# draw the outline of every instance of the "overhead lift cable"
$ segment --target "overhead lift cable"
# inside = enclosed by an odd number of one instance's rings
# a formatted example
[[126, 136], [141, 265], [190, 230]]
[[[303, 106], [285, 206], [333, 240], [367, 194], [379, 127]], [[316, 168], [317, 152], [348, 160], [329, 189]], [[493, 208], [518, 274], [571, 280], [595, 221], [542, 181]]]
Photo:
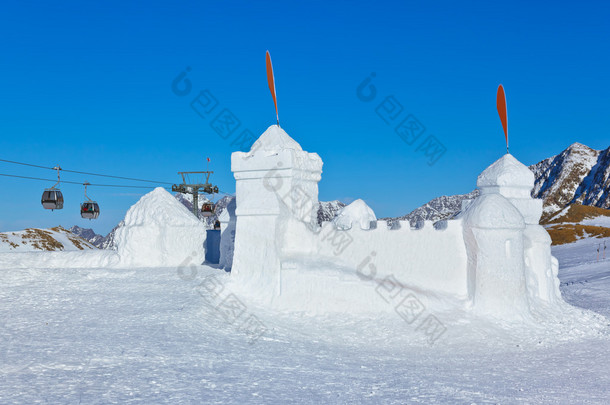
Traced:
[[[159, 184], [165, 184], [169, 185], [174, 183], [166, 182], [162, 182], [150, 180], [135, 178], [102, 174], [100, 173], [94, 173], [71, 170], [62, 168], [61, 171], [66, 172], [103, 177], [113, 178], [125, 180], [144, 182]], [[2, 162], [50, 170], [56, 170], [52, 167], [51, 167], [16, 161], [4, 159], [0, 159], [0, 162]], [[92, 184], [92, 186], [112, 187], [133, 188], [142, 188], [146, 189], [153, 188], [152, 186], [138, 186], [116, 185]], [[36, 178], [32, 177], [3, 174], [0, 174], [0, 176], [22, 178], [26, 179], [41, 180], [47, 181], [47, 179]], [[84, 184], [81, 182], [76, 182], [63, 180], [62, 183], [77, 184]], [[234, 194], [225, 192], [219, 189], [219, 193], [229, 196], [234, 196]]]
[[[85, 172], [73, 170], [65, 169], [60, 169], [64, 172], [96, 176], [100, 177], [104, 177], [135, 181], [162, 184], [172, 184], [172, 183], [135, 178], [119, 176], [102, 174], [98, 173]], [[0, 159], [0, 162], [15, 164], [32, 167], [52, 170], [56, 170], [51, 167], [44, 166], [21, 162], [13, 161], [4, 159]]]
[[[139, 188], [148, 189], [155, 188], [155, 186], [141, 186], [125, 185], [121, 185], [103, 184], [91, 183], [91, 186], [106, 187], [110, 187], [133, 188]], [[51, 182], [55, 180], [33, 177], [8, 174], [1, 174], [0, 172], [0, 176], [27, 179], [44, 181]], [[77, 182], [73, 181], [61, 180], [61, 183], [75, 184], [82, 185], [82, 182]]]

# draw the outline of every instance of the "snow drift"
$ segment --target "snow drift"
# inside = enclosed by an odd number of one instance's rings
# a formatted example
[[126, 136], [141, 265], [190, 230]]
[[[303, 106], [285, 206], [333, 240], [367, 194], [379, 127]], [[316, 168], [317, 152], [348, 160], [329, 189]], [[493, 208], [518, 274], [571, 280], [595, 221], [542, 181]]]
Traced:
[[205, 254], [203, 246], [206, 236], [206, 227], [181, 203], [164, 189], [159, 187], [142, 197], [126, 214], [123, 226], [117, 229], [116, 236], [117, 251], [120, 257], [121, 266], [145, 267], [176, 266], [203, 263]]
[[96, 250], [70, 251], [34, 252], [24, 252], [0, 253], [0, 268], [11, 269], [37, 269], [78, 268], [111, 268], [120, 266], [120, 260], [116, 251], [110, 250], [94, 249]]
[[370, 229], [371, 223], [376, 221], [377, 219], [372, 209], [361, 199], [357, 199], [350, 204], [341, 209], [333, 220], [334, 225], [339, 229], [344, 230], [351, 229], [354, 223], [359, 225], [361, 229], [367, 230]]

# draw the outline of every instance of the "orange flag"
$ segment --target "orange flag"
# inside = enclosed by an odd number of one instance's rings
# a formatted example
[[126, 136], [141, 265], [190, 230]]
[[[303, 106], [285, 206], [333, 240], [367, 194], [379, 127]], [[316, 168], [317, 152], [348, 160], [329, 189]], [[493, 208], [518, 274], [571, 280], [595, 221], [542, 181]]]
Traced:
[[272, 64], [270, 54], [268, 50], [266, 53], [266, 67], [268, 83], [271, 94], [275, 105], [277, 122], [279, 127], [279, 117], [277, 103], [276, 93], [274, 81], [274, 77]]
[[497, 91], [497, 109], [503, 128], [505, 134], [505, 138], [507, 147], [507, 154], [508, 152], [508, 140], [507, 117], [507, 113], [506, 98], [503, 86], [500, 84]]

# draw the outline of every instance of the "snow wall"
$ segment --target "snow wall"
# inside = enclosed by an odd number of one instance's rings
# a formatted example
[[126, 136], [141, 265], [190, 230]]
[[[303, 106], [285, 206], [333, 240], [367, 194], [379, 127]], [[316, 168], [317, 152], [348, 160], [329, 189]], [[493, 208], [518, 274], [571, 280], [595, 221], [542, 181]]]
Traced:
[[235, 239], [236, 219], [235, 213], [236, 205], [236, 200], [232, 199], [229, 203], [226, 208], [221, 214], [218, 221], [221, 223], [221, 234], [220, 257], [219, 266], [227, 271], [232, 268]]
[[456, 294], [465, 298], [467, 293], [466, 274], [466, 261], [467, 255], [463, 238], [462, 220], [454, 220], [445, 222], [442, 229], [436, 229], [430, 221], [423, 222], [419, 227], [411, 227], [408, 221], [402, 221], [390, 228], [385, 221], [375, 221], [370, 229], [364, 229], [356, 223], [349, 229], [338, 228], [334, 222], [325, 222], [317, 231], [312, 231], [301, 223], [290, 221], [290, 232], [286, 233], [280, 251], [282, 262], [294, 262], [306, 257], [314, 258], [351, 269], [360, 280], [381, 279], [391, 276], [402, 282], [420, 290], [428, 290]]
[[420, 224], [415, 229], [404, 221], [390, 227], [383, 221], [374, 221], [375, 214], [359, 199], [353, 207], [347, 206], [335, 221], [318, 226], [312, 218], [313, 208], [318, 206], [318, 182], [321, 178], [322, 162], [318, 154], [306, 152], [284, 131], [274, 124], [263, 134], [248, 153], [236, 152], [232, 154], [232, 168], [236, 181], [236, 228], [232, 275], [235, 287], [272, 307], [318, 313], [339, 311], [370, 312], [399, 310], [387, 298], [416, 296], [427, 308], [440, 311], [456, 305], [482, 315], [520, 321], [531, 318], [531, 314], [560, 308], [564, 304], [559, 293], [556, 261], [550, 254], [550, 237], [538, 223], [543, 203], [530, 197], [535, 178], [529, 169], [507, 153], [482, 173], [476, 181], [482, 195], [467, 205], [458, 218], [433, 224], [429, 222]]

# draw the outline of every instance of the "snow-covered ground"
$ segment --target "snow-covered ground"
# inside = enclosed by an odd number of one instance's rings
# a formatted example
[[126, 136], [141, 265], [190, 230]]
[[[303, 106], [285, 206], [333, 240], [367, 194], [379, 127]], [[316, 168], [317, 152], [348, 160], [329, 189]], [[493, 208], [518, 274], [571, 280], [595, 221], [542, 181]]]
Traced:
[[[447, 332], [430, 346], [423, 331], [394, 314], [373, 317], [329, 315], [322, 317], [270, 312], [236, 295], [228, 274], [203, 265], [183, 268], [127, 269], [2, 269], [0, 277], [0, 403], [92, 404], [97, 403], [371, 403], [606, 403], [610, 394], [610, 337], [606, 329], [599, 330], [599, 318], [589, 330], [585, 324], [508, 331], [499, 325], [469, 319], [447, 324]], [[553, 248], [561, 263], [562, 294], [569, 303], [610, 317], [610, 257], [596, 261], [597, 238]], [[583, 311], [583, 319], [591, 318]]]
[[583, 225], [598, 226], [603, 227], [610, 228], [610, 217], [605, 217], [601, 216], [599, 217], [590, 219], [586, 219], [580, 222]]
[[[580, 240], [570, 244], [553, 247], [554, 255], [560, 260], [560, 272], [561, 288], [564, 299], [574, 305], [590, 309], [605, 316], [610, 318], [610, 238], [600, 239], [594, 238]], [[610, 362], [610, 351], [605, 356], [606, 363]], [[604, 241], [607, 246], [604, 258]], [[608, 368], [610, 375], [610, 364]]]

